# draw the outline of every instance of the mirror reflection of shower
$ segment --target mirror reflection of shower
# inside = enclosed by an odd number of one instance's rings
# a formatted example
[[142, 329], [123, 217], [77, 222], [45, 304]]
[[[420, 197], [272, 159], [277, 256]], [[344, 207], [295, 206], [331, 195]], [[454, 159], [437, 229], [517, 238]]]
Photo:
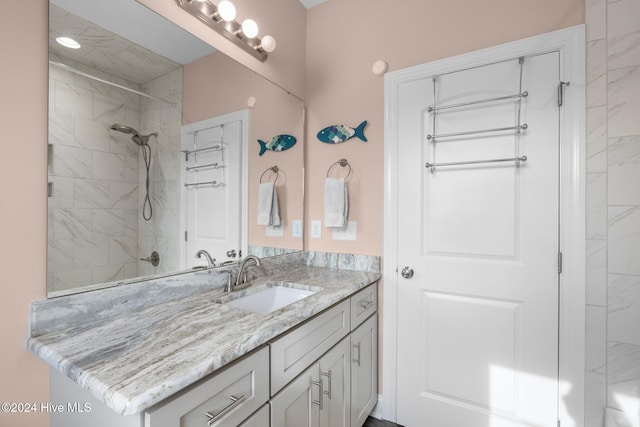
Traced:
[[158, 133], [156, 132], [146, 135], [142, 135], [136, 130], [134, 128], [116, 123], [110, 126], [110, 129], [127, 134], [132, 134], [132, 141], [137, 145], [141, 147], [145, 165], [146, 172], [145, 191], [146, 191], [143, 205], [142, 216], [145, 221], [149, 221], [152, 217], [153, 213], [153, 209], [149, 193], [150, 185], [151, 148], [148, 143], [150, 136], [158, 137]]

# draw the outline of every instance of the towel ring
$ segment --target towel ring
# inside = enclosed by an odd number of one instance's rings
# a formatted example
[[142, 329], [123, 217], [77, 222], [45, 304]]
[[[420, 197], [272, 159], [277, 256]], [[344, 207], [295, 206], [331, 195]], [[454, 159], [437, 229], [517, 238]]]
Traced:
[[343, 179], [347, 180], [351, 174], [352, 170], [351, 166], [347, 160], [343, 158], [338, 161], [337, 161], [330, 166], [327, 172], [327, 178], [328, 178], [332, 170], [336, 165], [340, 165], [342, 167], [348, 167], [348, 171], [347, 176]]
[[276, 177], [274, 181], [274, 185], [277, 180], [279, 176], [279, 167], [276, 165], [273, 166], [268, 168], [262, 173], [262, 174], [260, 178], [260, 183], [263, 183], [263, 180], [262, 182], [264, 176], [267, 172], [271, 171], [276, 174]]

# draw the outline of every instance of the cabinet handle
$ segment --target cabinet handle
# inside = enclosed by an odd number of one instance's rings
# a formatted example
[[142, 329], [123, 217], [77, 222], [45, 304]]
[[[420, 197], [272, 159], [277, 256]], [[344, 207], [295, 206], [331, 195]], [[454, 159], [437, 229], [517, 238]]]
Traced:
[[367, 310], [373, 303], [373, 300], [369, 300], [371, 301], [361, 301], [359, 304], [359, 305], [363, 310]]
[[352, 359], [352, 360], [355, 364], [356, 362], [359, 367], [360, 365], [360, 343], [356, 344], [353, 344], [353, 346], [356, 350], [357, 348], [357, 358]]
[[324, 391], [324, 394], [326, 394], [330, 400], [331, 399], [332, 399], [331, 393], [332, 387], [332, 371], [330, 370], [327, 372], [321, 372], [321, 375], [326, 376], [328, 379], [328, 390]]
[[218, 421], [222, 417], [231, 411], [236, 407], [246, 400], [246, 395], [239, 396], [241, 397], [236, 397], [232, 395], [228, 398], [233, 401], [227, 406], [221, 410], [218, 414], [214, 415], [208, 412], [205, 412], [205, 415], [209, 418], [208, 425], [211, 426]]
[[323, 387], [323, 381], [321, 377], [319, 381], [313, 381], [312, 379], [312, 384], [315, 385], [319, 386], [319, 400], [315, 401], [312, 401], [312, 403], [318, 405], [320, 410], [323, 410], [323, 396], [324, 392]]

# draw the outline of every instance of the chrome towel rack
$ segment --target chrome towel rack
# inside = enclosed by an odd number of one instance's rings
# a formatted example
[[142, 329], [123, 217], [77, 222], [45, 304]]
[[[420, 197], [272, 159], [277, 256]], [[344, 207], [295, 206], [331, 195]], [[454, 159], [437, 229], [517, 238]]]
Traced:
[[199, 149], [189, 150], [182, 150], [183, 153], [185, 153], [185, 160], [188, 161], [189, 159], [189, 155], [192, 154], [200, 152], [214, 150], [218, 150], [216, 151], [222, 150], [222, 146], [223, 145], [219, 144], [218, 145], [214, 145], [212, 146]]
[[275, 184], [276, 183], [279, 176], [279, 167], [276, 165], [273, 166], [268, 168], [262, 173], [262, 174], [259, 181], [261, 183], [263, 183], [263, 177], [270, 171], [274, 173], [275, 173], [276, 176], [273, 182]]
[[327, 173], [327, 178], [329, 178], [331, 172], [334, 167], [338, 165], [342, 167], [348, 167], [348, 171], [347, 176], [343, 179], [345, 179], [345, 181], [350, 177], [352, 170], [351, 166], [348, 161], [348, 160], [343, 158], [335, 162], [328, 168]]
[[[518, 93], [514, 94], [471, 101], [455, 104], [440, 106], [436, 106], [436, 89], [438, 77], [433, 76], [433, 92], [434, 102], [433, 106], [428, 107], [427, 110], [432, 116], [432, 124], [433, 134], [426, 135], [426, 139], [433, 144], [433, 160], [435, 160], [436, 139], [480, 134], [496, 132], [515, 131], [516, 136], [520, 136], [529, 126], [525, 123], [521, 124], [521, 118], [522, 100], [529, 96], [528, 92], [522, 90], [522, 85], [524, 57], [519, 57], [519, 88]], [[498, 101], [510, 100], [514, 99], [517, 104], [517, 111], [516, 126], [512, 126], [495, 128], [474, 130], [443, 134], [436, 134], [436, 116], [437, 111]], [[518, 168], [521, 163], [527, 161], [527, 156], [523, 156], [517, 155], [517, 157], [451, 162], [429, 162], [425, 163], [425, 167], [429, 168], [433, 174], [436, 167], [469, 165], [508, 162], [514, 162]], [[518, 140], [516, 140], [516, 154], [519, 154]]]
[[425, 167], [433, 169], [436, 167], [447, 166], [467, 165], [476, 164], [481, 164], [503, 162], [509, 162], [514, 161], [519, 168], [521, 162], [527, 162], [527, 156], [522, 156], [520, 157], [509, 158], [495, 159], [479, 160], [471, 161], [449, 162], [439, 163], [425, 163]]
[[499, 97], [489, 98], [480, 100], [472, 101], [456, 104], [451, 104], [443, 106], [436, 107], [435, 105], [432, 107], [428, 107], [427, 110], [430, 113], [437, 111], [454, 108], [485, 103], [518, 98], [526, 98], [529, 92], [525, 91], [518, 94]]
[[218, 162], [214, 162], [214, 163], [205, 164], [203, 165], [199, 165], [188, 167], [185, 168], [186, 171], [191, 172], [201, 169], [209, 168], [213, 169], [222, 168], [225, 166]]
[[[196, 182], [185, 182], [184, 187], [188, 190], [192, 190], [201, 187], [211, 187], [215, 188], [224, 186], [225, 177], [224, 170], [220, 174], [221, 180], [213, 179], [212, 173], [205, 170], [220, 169], [225, 168], [224, 159], [224, 130], [225, 124], [215, 126], [220, 128], [220, 133], [219, 140], [206, 141], [207, 144], [214, 144], [198, 148], [197, 139], [197, 131], [193, 133], [193, 149], [189, 150], [181, 150], [185, 155], [185, 171], [191, 173]], [[198, 153], [216, 151], [220, 153], [219, 155], [215, 154], [216, 159], [207, 158], [208, 163], [198, 164]], [[206, 173], [201, 177], [208, 180], [199, 182], [199, 173]], [[191, 166], [188, 166], [190, 160], [189, 155], [193, 155]]]
[[187, 190], [191, 190], [197, 187], [206, 186], [210, 186], [215, 188], [219, 187], [224, 186], [224, 183], [220, 183], [215, 180], [211, 180], [213, 181], [201, 182], [189, 183], [185, 183], [184, 186]]
[[427, 135], [427, 140], [434, 140], [440, 138], [453, 137], [458, 136], [471, 135], [475, 134], [496, 132], [505, 131], [509, 131], [514, 130], [518, 133], [528, 128], [528, 124], [524, 124], [520, 125], [514, 126], [509, 127], [497, 128], [468, 131], [447, 134], [433, 135]]

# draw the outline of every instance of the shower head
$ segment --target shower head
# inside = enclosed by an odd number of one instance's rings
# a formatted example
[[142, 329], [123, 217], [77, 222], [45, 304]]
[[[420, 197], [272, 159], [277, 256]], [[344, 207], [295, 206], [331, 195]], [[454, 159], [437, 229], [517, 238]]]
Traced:
[[147, 144], [150, 136], [158, 136], [157, 132], [146, 135], [142, 135], [137, 131], [134, 128], [116, 123], [110, 126], [110, 129], [121, 132], [127, 134], [132, 134], [132, 138], [133, 142], [140, 146], [148, 145]]

